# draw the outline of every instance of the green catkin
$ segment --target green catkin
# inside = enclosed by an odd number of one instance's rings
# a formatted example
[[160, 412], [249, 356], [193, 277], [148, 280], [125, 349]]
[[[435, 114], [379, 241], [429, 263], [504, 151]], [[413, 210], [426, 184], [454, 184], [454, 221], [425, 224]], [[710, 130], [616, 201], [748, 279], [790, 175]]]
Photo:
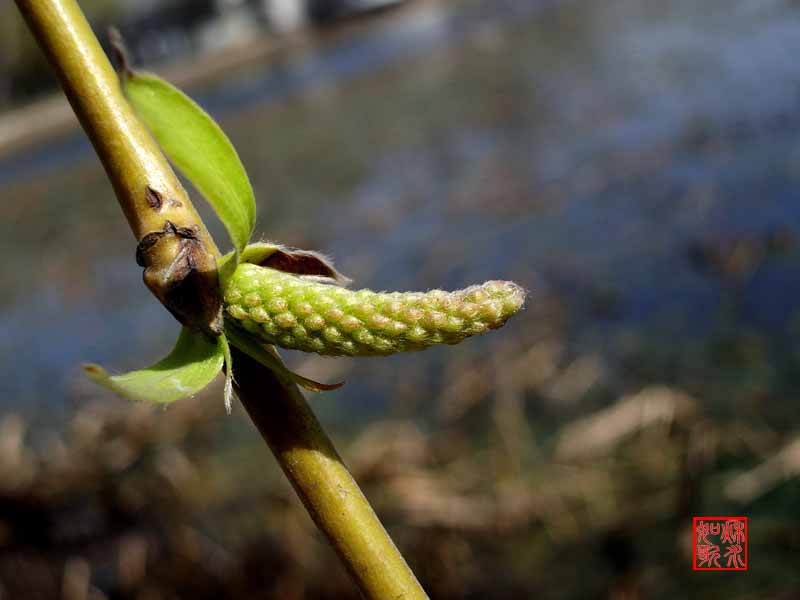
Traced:
[[328, 355], [386, 355], [398, 352], [420, 350], [436, 344], [455, 344], [470, 336], [500, 327], [524, 305], [525, 293], [520, 286], [508, 281], [491, 281], [454, 292], [441, 291], [377, 293], [366, 289], [355, 291], [257, 265], [245, 263], [240, 265], [227, 283], [224, 297], [226, 316], [264, 342], [287, 348]]

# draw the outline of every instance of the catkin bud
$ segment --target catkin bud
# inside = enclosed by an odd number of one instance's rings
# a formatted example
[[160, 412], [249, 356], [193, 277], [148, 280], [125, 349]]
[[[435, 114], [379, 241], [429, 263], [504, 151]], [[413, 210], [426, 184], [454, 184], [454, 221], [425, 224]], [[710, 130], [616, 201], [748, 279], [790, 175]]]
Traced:
[[413, 292], [377, 293], [366, 289], [355, 291], [305, 278], [273, 269], [245, 263], [240, 265], [227, 284], [224, 297], [226, 316], [264, 342], [287, 348], [328, 355], [384, 355], [405, 351], [421, 350], [435, 344], [455, 344], [470, 336], [501, 327], [508, 318], [520, 310], [525, 300], [525, 291], [513, 282], [492, 281], [453, 292], [435, 290], [423, 293]]

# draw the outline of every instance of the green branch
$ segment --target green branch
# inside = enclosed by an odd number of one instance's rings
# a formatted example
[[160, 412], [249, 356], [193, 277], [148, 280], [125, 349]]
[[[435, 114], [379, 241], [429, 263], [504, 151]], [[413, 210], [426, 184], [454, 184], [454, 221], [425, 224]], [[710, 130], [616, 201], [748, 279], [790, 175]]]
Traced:
[[276, 375], [242, 352], [234, 351], [235, 385], [240, 399], [272, 450], [315, 523], [324, 532], [364, 595], [371, 599], [421, 599], [427, 597], [351, 475], [296, 386], [284, 388]]
[[[75, 0], [16, 0], [19, 8], [59, 76], [69, 101], [95, 148], [114, 187], [118, 199], [139, 244], [137, 257], [145, 268], [145, 283], [182, 324], [213, 334], [220, 333], [220, 301], [216, 267], [220, 253], [155, 141], [131, 110], [121, 92], [117, 77]], [[296, 386], [283, 383], [272, 371], [240, 352], [236, 352], [234, 372], [239, 397], [314, 520], [332, 544], [364, 595], [369, 599], [397, 598], [414, 599], [427, 597], [328, 439]]]

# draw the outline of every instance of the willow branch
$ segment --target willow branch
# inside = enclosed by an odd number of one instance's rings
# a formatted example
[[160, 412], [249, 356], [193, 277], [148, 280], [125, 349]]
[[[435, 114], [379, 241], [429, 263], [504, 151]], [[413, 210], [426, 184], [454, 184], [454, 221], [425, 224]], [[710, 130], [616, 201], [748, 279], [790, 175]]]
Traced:
[[328, 438], [297, 387], [283, 387], [274, 374], [243, 353], [234, 351], [235, 387], [240, 399], [272, 450], [315, 523], [326, 535], [365, 597], [376, 599], [418, 599], [427, 597]]
[[[216, 272], [218, 249], [158, 146], [124, 99], [116, 75], [75, 0], [16, 0], [19, 8], [56, 71], [69, 100], [103, 164], [138, 243], [137, 257], [145, 268], [145, 282], [170, 311], [186, 325], [212, 333], [219, 332], [220, 305]], [[337, 453], [296, 386], [282, 384], [272, 372], [241, 353], [235, 353], [234, 372], [239, 397], [318, 527], [327, 537], [364, 595], [371, 599], [415, 599], [427, 597]]]
[[217, 287], [216, 262], [219, 252], [181, 184], [155, 141], [135, 115], [123, 96], [117, 76], [75, 0], [17, 0], [17, 5], [57, 73], [69, 101], [94, 147], [108, 175], [124, 213], [139, 244], [137, 258], [145, 268], [144, 281], [156, 296], [185, 326], [219, 334], [221, 322], [221, 304]]

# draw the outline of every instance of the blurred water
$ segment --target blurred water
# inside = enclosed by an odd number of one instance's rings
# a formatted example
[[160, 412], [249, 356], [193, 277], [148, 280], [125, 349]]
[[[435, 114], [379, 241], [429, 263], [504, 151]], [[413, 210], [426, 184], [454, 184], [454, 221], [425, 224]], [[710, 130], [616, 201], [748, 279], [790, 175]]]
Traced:
[[[533, 290], [532, 303], [554, 293], [568, 308], [571, 342], [607, 351], [608, 336], [633, 327], [646, 332], [667, 325], [675, 340], [705, 335], [719, 323], [722, 286], [692, 269], [686, 258], [689, 245], [699, 238], [753, 237], [798, 223], [800, 72], [791, 59], [800, 49], [800, 13], [788, 0], [567, 2], [508, 2], [418, 3], [402, 13], [360, 26], [346, 37], [241, 70], [194, 95], [222, 122], [250, 171], [259, 200], [260, 232], [272, 239], [328, 252], [359, 285], [385, 289], [459, 287], [488, 278], [512, 278]], [[143, 288], [133, 259], [133, 243], [89, 146], [77, 137], [0, 163], [5, 202], [0, 207], [0, 245], [4, 258], [0, 279], [0, 365], [5, 405], [55, 414], [93, 390], [81, 380], [76, 367], [86, 359], [123, 369], [142, 365], [167, 349], [178, 328]], [[427, 373], [433, 391], [442, 382], [442, 363], [453, 349], [413, 356], [361, 361], [306, 361], [313, 373], [346, 374], [349, 384], [336, 400], [338, 410], [380, 411], [403, 384], [396, 373]], [[779, 337], [790, 323], [800, 285], [800, 262], [797, 251], [767, 263], [743, 284], [740, 318]], [[524, 345], [539, 326], [528, 311], [508, 332], [469, 342], [462, 352], [478, 353], [504, 339]]]

